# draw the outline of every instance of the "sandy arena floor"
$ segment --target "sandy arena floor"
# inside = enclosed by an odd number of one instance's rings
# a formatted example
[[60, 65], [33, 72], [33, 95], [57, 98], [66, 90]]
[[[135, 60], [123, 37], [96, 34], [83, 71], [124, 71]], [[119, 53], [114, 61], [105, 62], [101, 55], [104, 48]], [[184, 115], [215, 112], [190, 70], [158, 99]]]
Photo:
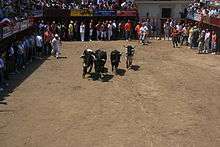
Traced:
[[[83, 50], [87, 47], [94, 49], [99, 48], [103, 48], [109, 52], [114, 49], [123, 50], [122, 46], [127, 43], [124, 41], [115, 41], [113, 42], [67, 42], [63, 43], [63, 56], [68, 57], [56, 60], [53, 56], [44, 61], [38, 60], [31, 64], [27, 70], [21, 75], [13, 77], [14, 84], [11, 83], [11, 93], [1, 98], [0, 105], [0, 147], [220, 147], [220, 56], [206, 55], [199, 55], [187, 48], [172, 48], [169, 42], [163, 41], [153, 41], [151, 45], [147, 46], [137, 46], [134, 64], [135, 70], [125, 70], [125, 62], [124, 55], [120, 67], [120, 75], [115, 76], [111, 71], [107, 74], [104, 82], [100, 81], [95, 81], [90, 78], [81, 79], [81, 66], [82, 60], [79, 58]], [[110, 70], [110, 61], [108, 59], [107, 66]], [[137, 45], [136, 41], [130, 44]]]

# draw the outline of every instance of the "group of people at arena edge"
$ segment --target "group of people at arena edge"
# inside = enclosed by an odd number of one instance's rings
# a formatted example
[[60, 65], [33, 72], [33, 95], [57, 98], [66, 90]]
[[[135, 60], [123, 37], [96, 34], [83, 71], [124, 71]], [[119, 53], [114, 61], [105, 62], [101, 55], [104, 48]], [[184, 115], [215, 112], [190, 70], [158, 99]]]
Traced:
[[9, 75], [13, 75], [21, 73], [34, 59], [40, 59], [46, 57], [50, 55], [54, 55], [57, 58], [59, 58], [61, 53], [60, 48], [61, 50], [61, 42], [60, 38], [57, 34], [53, 34], [49, 31], [49, 27], [44, 29], [37, 29], [28, 31], [28, 33], [22, 37], [17, 37], [19, 38], [9, 44], [6, 44], [4, 48], [5, 51], [0, 54], [0, 91], [4, 91], [4, 89], [8, 87], [7, 79], [8, 81], [9, 79]]
[[181, 47], [179, 46], [185, 45], [189, 46], [189, 48], [198, 50], [198, 53], [203, 53], [207, 54], [208, 53], [215, 54], [218, 52], [217, 43], [217, 35], [215, 31], [215, 30], [210, 29], [202, 27], [200, 27], [198, 23], [184, 23], [176, 22], [173, 20], [167, 20], [164, 24], [163, 26], [164, 30], [164, 40], [170, 40], [171, 37], [172, 39], [172, 44], [174, 48], [177, 47]]

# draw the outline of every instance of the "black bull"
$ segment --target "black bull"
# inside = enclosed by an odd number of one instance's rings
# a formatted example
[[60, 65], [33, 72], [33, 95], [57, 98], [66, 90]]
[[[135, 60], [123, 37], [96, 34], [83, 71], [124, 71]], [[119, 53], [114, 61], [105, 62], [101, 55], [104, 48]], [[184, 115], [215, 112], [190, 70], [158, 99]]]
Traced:
[[94, 56], [95, 54], [94, 66], [95, 64], [95, 73], [102, 77], [102, 73], [104, 73], [104, 71], [105, 67], [104, 69], [107, 59], [107, 53], [104, 51], [100, 50], [96, 50]]
[[119, 51], [115, 50], [111, 52], [111, 62], [112, 70], [113, 72], [115, 68], [116, 73], [120, 62], [121, 53]]
[[[93, 53], [87, 53], [82, 56], [80, 57], [83, 58], [83, 79], [87, 73], [90, 73], [93, 67], [94, 57], [92, 54]], [[88, 70], [89, 67], [89, 72]]]

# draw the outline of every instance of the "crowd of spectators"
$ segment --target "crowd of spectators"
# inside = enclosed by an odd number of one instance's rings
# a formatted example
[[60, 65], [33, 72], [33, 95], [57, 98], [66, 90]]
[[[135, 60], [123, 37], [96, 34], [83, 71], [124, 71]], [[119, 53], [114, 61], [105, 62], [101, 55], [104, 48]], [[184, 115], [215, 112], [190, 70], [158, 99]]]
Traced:
[[52, 39], [54, 39], [54, 34], [48, 32], [49, 27], [42, 28], [43, 24], [39, 23], [40, 24], [36, 24], [36, 27], [29, 30], [28, 30], [23, 34], [18, 35], [18, 37], [14, 38], [13, 41], [6, 43], [0, 47], [0, 92], [4, 91], [7, 87], [8, 86], [7, 82], [9, 79], [10, 75], [14, 75], [22, 73], [28, 66], [33, 60], [40, 60], [51, 55], [52, 51]]
[[103, 10], [130, 10], [135, 8], [134, 4], [132, 0], [128, 0], [123, 2], [119, 2], [115, 0], [99, 0], [95, 1], [93, 0], [83, 0], [80, 2], [79, 2], [72, 0], [68, 0], [64, 1], [60, 0], [48, 0], [46, 1], [39, 1], [39, 3], [43, 6], [47, 8], [52, 8], [69, 9], [83, 9], [98, 10], [96, 9]]
[[6, 18], [12, 21], [18, 21], [26, 18], [33, 15], [33, 12], [40, 10], [43, 10], [43, 8], [50, 8], [65, 9], [69, 10], [74, 9], [89, 9], [90, 11], [101, 10], [136, 10], [136, 7], [132, 0], [125, 0], [120, 1], [112, 0], [96, 0], [98, 1], [90, 0], [84, 0], [80, 1], [72, 0], [0, 0], [0, 21], [1, 21], [5, 18]]
[[212, 29], [208, 29], [200, 26], [199, 25], [198, 23], [193, 23], [177, 22], [172, 19], [166, 21], [163, 26], [164, 32], [164, 40], [171, 40], [174, 48], [177, 48], [184, 45], [188, 46], [188, 47], [197, 51], [197, 53], [201, 54], [201, 53], [205, 54], [212, 53], [210, 54], [215, 54], [219, 51], [217, 43], [218, 38], [216, 34], [216, 31]]
[[[49, 31], [53, 34], [58, 34], [63, 41], [87, 41], [100, 40], [104, 41], [111, 40], [119, 40], [124, 39], [129, 40], [131, 37], [134, 38], [134, 28], [135, 22], [125, 19], [127, 20], [114, 20], [110, 19], [100, 20], [87, 19], [87, 21], [72, 20], [66, 23], [61, 21], [57, 22], [53, 21], [54, 22], [49, 22], [43, 25], [39, 25], [41, 26], [40, 30], [42, 30], [42, 28], [49, 28]], [[130, 27], [126, 28], [126, 24], [130, 23]], [[126, 31], [130, 31], [127, 34]]]
[[[206, 16], [220, 18], [220, 6], [210, 5], [210, 0], [194, 0], [188, 7], [187, 12], [188, 10], [188, 15], [189, 17], [195, 15], [195, 14], [199, 14], [201, 16]], [[220, 3], [218, 0], [215, 1], [218, 3]]]

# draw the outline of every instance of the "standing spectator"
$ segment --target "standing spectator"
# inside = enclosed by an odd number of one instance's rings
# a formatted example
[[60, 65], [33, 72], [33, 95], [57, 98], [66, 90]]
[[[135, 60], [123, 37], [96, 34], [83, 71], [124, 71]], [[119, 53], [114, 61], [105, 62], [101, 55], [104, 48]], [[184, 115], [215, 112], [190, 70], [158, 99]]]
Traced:
[[112, 22], [110, 20], [107, 27], [108, 27], [108, 40], [112, 40], [111, 39], [113, 33], [112, 28], [113, 30]]
[[[66, 27], [63, 23], [61, 26], [61, 32], [60, 36], [61, 40], [66, 40], [66, 36], [65, 38], [66, 34]], [[75, 37], [75, 33], [73, 33], [74, 37], [73, 38]]]
[[189, 27], [189, 36], [188, 40], [189, 48], [192, 48], [192, 37], [193, 31], [193, 27], [191, 27], [193, 26]]
[[91, 22], [89, 24], [89, 40], [92, 41], [93, 34], [94, 30], [93, 21], [92, 19]]
[[24, 69], [25, 68], [24, 63], [24, 48], [22, 42], [23, 41], [19, 41], [17, 47], [17, 65], [18, 71], [22, 69], [23, 68]]
[[170, 39], [170, 27], [168, 19], [166, 23], [165, 22], [163, 26], [164, 32], [164, 40], [166, 40], [166, 37], [169, 41]]
[[148, 33], [149, 29], [148, 30], [147, 24], [143, 24], [140, 29], [140, 42], [142, 45], [146, 44], [144, 43], [149, 41], [147, 39], [146, 41]]
[[210, 32], [207, 28], [205, 35], [205, 42], [204, 49], [204, 53], [209, 53], [210, 52], [210, 48], [211, 34]]
[[[56, 32], [60, 37], [62, 33], [61, 32], [61, 24], [59, 22], [56, 27]], [[73, 38], [73, 36], [71, 37]], [[73, 40], [74, 39], [72, 39], [72, 40]]]
[[68, 37], [70, 41], [73, 41], [74, 34], [73, 21], [70, 21], [70, 23], [68, 27]]
[[80, 31], [81, 41], [83, 41], [84, 43], [85, 39], [85, 26], [83, 22], [82, 21], [80, 27]]
[[56, 32], [56, 22], [54, 20], [50, 26], [50, 30], [54, 35]]
[[126, 41], [130, 41], [131, 39], [131, 28], [132, 26], [130, 20], [128, 20], [128, 21], [125, 25], [124, 27], [125, 31], [125, 39]]
[[96, 39], [99, 40], [100, 39], [101, 29], [101, 25], [99, 21], [98, 24], [96, 26]]
[[48, 28], [47, 30], [44, 34], [44, 49], [45, 55], [49, 55], [51, 51], [51, 46], [50, 41], [51, 43], [52, 34], [50, 30]]
[[216, 54], [217, 50], [217, 36], [214, 30], [212, 33], [211, 47], [212, 53], [212, 54]]
[[199, 54], [202, 53], [203, 49], [204, 49], [205, 39], [205, 31], [203, 30], [200, 35], [198, 41], [199, 42], [198, 47], [198, 52]]
[[105, 39], [104, 38], [104, 34], [105, 36], [104, 31], [105, 27], [104, 22], [103, 22], [100, 27], [101, 36], [101, 40]]
[[29, 59], [29, 50], [30, 46], [29, 41], [27, 36], [25, 36], [23, 40], [24, 48], [25, 54], [24, 52], [24, 57], [25, 63], [28, 63]]
[[78, 21], [75, 21], [73, 27], [74, 25], [74, 36], [75, 40], [80, 40], [79, 37], [79, 25]]
[[122, 39], [124, 36], [124, 31], [123, 33], [124, 27], [124, 26], [122, 22], [121, 21], [118, 25], [118, 33], [117, 37], [118, 35], [117, 39]]
[[138, 39], [140, 39], [141, 31], [140, 33], [141, 23], [139, 21], [135, 28], [136, 34]]
[[12, 43], [8, 50], [9, 56], [9, 72], [13, 74], [14, 74], [15, 70], [16, 72], [15, 66], [16, 62], [15, 64], [16, 60], [15, 62], [15, 57], [14, 44]]
[[61, 41], [58, 35], [59, 34], [55, 34], [55, 35], [52, 41], [52, 46], [53, 50], [52, 48], [52, 54], [56, 54], [55, 55], [58, 60], [60, 53], [61, 55], [61, 48], [60, 50]]
[[0, 55], [0, 92], [5, 90], [3, 88], [4, 82], [4, 67], [5, 69], [4, 61], [1, 54]]
[[36, 37], [35, 42], [36, 40], [36, 48], [37, 56], [41, 56], [41, 55], [43, 48], [43, 41], [42, 36], [38, 34]]
[[182, 30], [181, 35], [181, 44], [182, 46], [185, 42], [185, 44], [189, 41], [187, 40], [188, 38], [188, 27], [185, 25]]
[[198, 41], [197, 43], [199, 36], [199, 30], [197, 26], [194, 26], [192, 30], [191, 41], [191, 48], [195, 49], [198, 45]]
[[30, 45], [30, 49], [31, 55], [30, 53], [31, 58], [30, 60], [32, 63], [33, 57], [34, 55], [35, 57], [36, 52], [35, 43], [35, 39], [33, 33], [31, 36], [30, 34], [29, 41]]
[[115, 40], [116, 39], [117, 29], [117, 25], [115, 20], [113, 20], [112, 26], [112, 30], [113, 34], [112, 35], [112, 39]]
[[179, 35], [177, 28], [175, 27], [173, 27], [171, 35], [172, 39], [172, 43], [174, 48], [177, 47], [178, 47], [178, 33]]

